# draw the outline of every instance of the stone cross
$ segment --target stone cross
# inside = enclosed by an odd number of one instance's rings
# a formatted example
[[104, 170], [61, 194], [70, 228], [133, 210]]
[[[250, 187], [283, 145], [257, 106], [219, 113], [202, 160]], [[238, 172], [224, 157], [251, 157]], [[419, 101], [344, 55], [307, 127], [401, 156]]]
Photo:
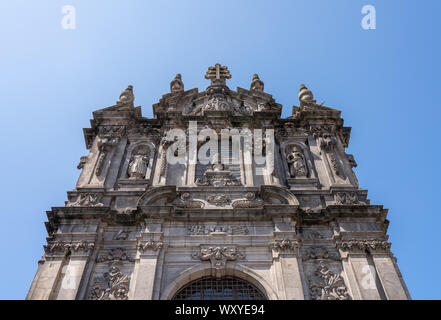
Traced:
[[214, 67], [212, 66], [209, 67], [205, 76], [206, 79], [210, 79], [212, 85], [219, 84], [225, 84], [225, 79], [230, 79], [231, 75], [228, 69], [229, 68], [225, 66], [221, 66], [221, 65], [217, 63]]

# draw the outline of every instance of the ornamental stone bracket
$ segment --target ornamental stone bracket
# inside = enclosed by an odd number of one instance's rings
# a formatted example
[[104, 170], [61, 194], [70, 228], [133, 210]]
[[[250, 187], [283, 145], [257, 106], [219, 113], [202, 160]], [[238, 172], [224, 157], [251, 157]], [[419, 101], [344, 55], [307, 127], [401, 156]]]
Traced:
[[137, 245], [137, 249], [139, 253], [139, 254], [144, 255], [144, 254], [151, 255], [158, 255], [163, 247], [164, 247], [164, 242], [159, 240], [158, 241], [152, 240], [149, 240], [145, 241], [139, 241]]
[[45, 257], [64, 257], [68, 255], [77, 256], [90, 256], [94, 248], [94, 243], [86, 241], [76, 241], [72, 242], [58, 241], [51, 241], [46, 245], [44, 245]]
[[337, 247], [342, 253], [346, 254], [351, 253], [355, 254], [376, 253], [383, 253], [390, 254], [391, 243], [384, 239], [350, 239], [346, 240], [336, 240]]
[[292, 239], [285, 239], [281, 240], [276, 240], [272, 243], [271, 244], [271, 248], [275, 251], [279, 253], [295, 253], [299, 247], [300, 245], [299, 241], [296, 239], [290, 240]]
[[245, 254], [239, 251], [236, 247], [232, 246], [218, 246], [214, 247], [201, 247], [200, 250], [196, 251], [192, 254], [192, 258], [196, 260], [205, 261], [210, 261], [213, 273], [213, 276], [220, 277], [225, 273], [225, 269], [227, 261], [233, 261], [242, 260], [246, 258]]

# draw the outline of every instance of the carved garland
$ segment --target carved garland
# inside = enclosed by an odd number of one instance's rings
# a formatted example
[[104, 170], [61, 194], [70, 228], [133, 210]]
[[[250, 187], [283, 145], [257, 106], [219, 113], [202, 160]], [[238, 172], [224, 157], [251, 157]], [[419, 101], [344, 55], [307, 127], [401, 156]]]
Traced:
[[340, 249], [344, 251], [351, 251], [355, 249], [356, 250], [366, 251], [366, 250], [370, 251], [375, 250], [389, 250], [392, 244], [385, 240], [376, 240], [378, 239], [370, 240], [363, 240], [351, 239], [349, 240], [345, 240], [338, 243], [337, 244], [339, 248]]
[[57, 241], [53, 241], [44, 246], [45, 253], [48, 254], [62, 253], [75, 252], [79, 252], [90, 253], [94, 248], [94, 243], [86, 242], [88, 241], [69, 242]]

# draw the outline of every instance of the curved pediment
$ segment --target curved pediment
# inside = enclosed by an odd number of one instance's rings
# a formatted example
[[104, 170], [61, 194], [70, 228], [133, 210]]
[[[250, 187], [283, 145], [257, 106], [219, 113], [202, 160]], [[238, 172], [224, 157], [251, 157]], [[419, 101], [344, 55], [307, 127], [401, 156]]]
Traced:
[[148, 205], [156, 206], [170, 204], [176, 197], [176, 186], [161, 186], [159, 187], [155, 187], [148, 190], [138, 199], [137, 206], [150, 206]]
[[293, 205], [298, 206], [299, 202], [294, 194], [288, 190], [280, 187], [275, 186], [263, 185], [261, 188], [261, 194], [262, 198], [266, 204], [285, 205]]

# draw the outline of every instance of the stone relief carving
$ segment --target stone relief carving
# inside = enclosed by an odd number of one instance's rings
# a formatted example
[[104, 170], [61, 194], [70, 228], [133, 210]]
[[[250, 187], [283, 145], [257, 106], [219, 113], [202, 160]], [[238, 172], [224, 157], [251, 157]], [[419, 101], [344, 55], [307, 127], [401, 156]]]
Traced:
[[130, 281], [130, 276], [123, 274], [118, 267], [112, 266], [107, 273], [105, 273], [101, 279], [97, 279], [94, 284], [90, 292], [89, 297], [92, 300], [127, 300], [128, 296]]
[[357, 194], [354, 192], [337, 192], [335, 195], [335, 203], [338, 205], [348, 205], [357, 204], [359, 203]]
[[228, 226], [208, 225], [193, 225], [189, 227], [188, 228], [188, 234], [191, 235], [206, 235], [217, 232], [221, 232], [225, 233], [229, 235], [246, 235], [250, 232], [246, 226], [240, 226], [232, 225]]
[[228, 196], [224, 194], [216, 195], [218, 194], [212, 194], [207, 196], [207, 202], [212, 204], [219, 205], [224, 205], [230, 203], [230, 200]]
[[303, 260], [324, 260], [322, 259], [329, 260], [338, 260], [340, 256], [336, 253], [331, 253], [324, 247], [311, 247], [306, 249], [303, 255]]
[[212, 267], [217, 269], [224, 268], [227, 261], [235, 261], [239, 259], [245, 259], [245, 255], [237, 250], [237, 248], [233, 247], [211, 247], [207, 248], [203, 248], [198, 251], [193, 253], [192, 256], [193, 259], [197, 259], [203, 261], [211, 261]]
[[290, 175], [292, 178], [307, 177], [307, 173], [308, 173], [304, 155], [303, 154], [302, 149], [298, 146], [293, 146], [291, 150], [289, 152], [286, 159], [289, 167]]
[[272, 245], [273, 249], [277, 251], [281, 251], [294, 250], [299, 247], [299, 242], [296, 240], [285, 239], [281, 240], [276, 240]]
[[66, 206], [69, 207], [99, 207], [104, 205], [98, 201], [100, 197], [102, 195], [98, 193], [93, 193], [87, 192], [85, 193], [80, 193], [78, 196], [77, 200], [73, 202], [67, 202]]
[[91, 253], [94, 248], [94, 243], [84, 241], [68, 242], [58, 241], [50, 241], [52, 242], [48, 242], [48, 244], [44, 246], [44, 250], [46, 254], [55, 254], [57, 253], [62, 254], [70, 252], [74, 252]]
[[142, 154], [136, 154], [138, 155], [133, 155], [131, 156], [128, 168], [128, 174], [130, 179], [145, 179], [145, 175], [146, 175], [149, 158], [146, 156]]
[[358, 250], [362, 251], [389, 250], [392, 244], [385, 240], [379, 240], [377, 239], [367, 240], [351, 239], [349, 240], [345, 240], [338, 242], [337, 243], [338, 248], [342, 250], [343, 251], [347, 251]]
[[204, 174], [204, 179], [202, 180], [198, 178], [195, 183], [199, 186], [213, 186], [217, 187], [230, 186], [238, 186], [242, 184], [235, 179], [230, 171], [224, 169], [224, 165], [219, 163], [213, 164], [211, 169], [206, 170]]
[[100, 263], [107, 262], [110, 264], [121, 263], [125, 261], [132, 262], [134, 262], [134, 259], [127, 255], [126, 251], [122, 248], [112, 248], [107, 254], [103, 255], [98, 258], [97, 259], [97, 263]]
[[137, 249], [144, 252], [147, 251], [160, 251], [162, 248], [164, 244], [162, 241], [158, 241], [148, 240], [149, 241], [139, 243], [137, 246]]
[[312, 300], [349, 300], [349, 294], [346, 286], [343, 279], [340, 275], [335, 273], [328, 268], [323, 260], [322, 260], [313, 275], [309, 282], [310, 295]]
[[201, 201], [193, 200], [191, 200], [191, 196], [190, 193], [182, 193], [181, 196], [173, 201], [173, 205], [179, 208], [202, 208], [206, 205]]
[[262, 199], [256, 197], [256, 194], [251, 192], [246, 194], [245, 198], [247, 198], [245, 200], [239, 199], [241, 200], [234, 200], [232, 204], [233, 208], [258, 208], [263, 206], [264, 202]]
[[130, 232], [123, 229], [121, 229], [114, 235], [113, 239], [116, 240], [127, 240], [130, 234]]

